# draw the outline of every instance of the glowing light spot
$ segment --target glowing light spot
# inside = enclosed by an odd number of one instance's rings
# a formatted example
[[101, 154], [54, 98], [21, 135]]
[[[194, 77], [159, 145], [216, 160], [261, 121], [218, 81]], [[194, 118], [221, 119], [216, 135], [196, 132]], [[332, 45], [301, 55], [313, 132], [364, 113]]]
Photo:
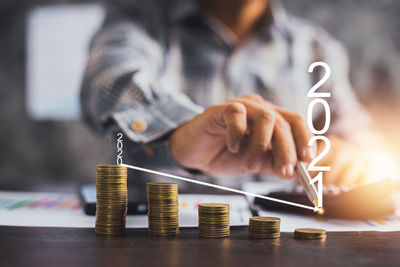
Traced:
[[317, 211], [317, 212], [319, 215], [323, 215], [325, 212], [324, 208], [322, 208]]

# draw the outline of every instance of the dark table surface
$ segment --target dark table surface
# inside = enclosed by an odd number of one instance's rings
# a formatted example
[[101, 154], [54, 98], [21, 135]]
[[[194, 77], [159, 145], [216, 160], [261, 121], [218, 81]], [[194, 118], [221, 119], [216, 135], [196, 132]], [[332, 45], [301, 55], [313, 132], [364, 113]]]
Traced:
[[283, 233], [280, 239], [253, 240], [248, 238], [248, 227], [232, 227], [230, 237], [222, 239], [203, 239], [198, 237], [197, 229], [182, 229], [178, 238], [157, 238], [148, 236], [147, 229], [127, 229], [124, 236], [100, 236], [95, 234], [93, 229], [54, 228], [12, 227], [0, 227], [0, 266], [127, 266], [302, 266], [400, 266], [400, 232], [329, 232], [326, 240], [299, 240], [293, 239], [293, 233]]

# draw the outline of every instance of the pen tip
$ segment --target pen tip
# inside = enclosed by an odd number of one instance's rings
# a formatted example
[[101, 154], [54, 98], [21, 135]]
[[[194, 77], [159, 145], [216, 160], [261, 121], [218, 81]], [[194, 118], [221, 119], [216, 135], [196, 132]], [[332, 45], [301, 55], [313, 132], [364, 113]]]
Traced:
[[313, 204], [317, 207], [318, 207], [318, 198], [314, 198], [312, 201]]

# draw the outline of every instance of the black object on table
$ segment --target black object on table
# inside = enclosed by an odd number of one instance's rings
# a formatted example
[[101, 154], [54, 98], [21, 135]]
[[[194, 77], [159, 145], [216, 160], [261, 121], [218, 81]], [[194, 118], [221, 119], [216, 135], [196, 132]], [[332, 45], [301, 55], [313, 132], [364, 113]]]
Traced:
[[[146, 192], [145, 189], [129, 186], [128, 189], [128, 204], [127, 215], [143, 215], [147, 214]], [[96, 184], [81, 184], [78, 189], [78, 194], [84, 211], [86, 215], [90, 215], [94, 216], [96, 213]]]
[[[360, 186], [348, 191], [344, 191], [339, 194], [324, 194], [324, 203], [323, 201], [324, 212], [323, 216], [330, 218], [338, 218], [352, 220], [361, 220], [385, 217], [394, 213], [396, 208], [392, 195], [400, 189], [398, 181], [382, 180], [382, 181]], [[267, 210], [276, 210], [280, 212], [297, 213], [305, 215], [316, 215], [308, 210], [307, 210], [277, 202], [269, 201], [255, 197], [254, 203], [261, 206]], [[267, 195], [268, 197], [285, 200], [310, 206], [313, 206], [304, 192], [296, 192], [279, 191], [273, 192]]]

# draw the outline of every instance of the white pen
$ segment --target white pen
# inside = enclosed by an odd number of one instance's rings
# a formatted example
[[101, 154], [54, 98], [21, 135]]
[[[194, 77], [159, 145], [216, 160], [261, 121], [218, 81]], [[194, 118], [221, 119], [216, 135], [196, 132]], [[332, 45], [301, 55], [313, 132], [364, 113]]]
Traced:
[[296, 170], [299, 177], [299, 179], [308, 197], [313, 204], [317, 207], [318, 205], [318, 196], [317, 191], [314, 185], [314, 184], [310, 184], [311, 178], [303, 162], [299, 161], [297, 161], [296, 166]]

